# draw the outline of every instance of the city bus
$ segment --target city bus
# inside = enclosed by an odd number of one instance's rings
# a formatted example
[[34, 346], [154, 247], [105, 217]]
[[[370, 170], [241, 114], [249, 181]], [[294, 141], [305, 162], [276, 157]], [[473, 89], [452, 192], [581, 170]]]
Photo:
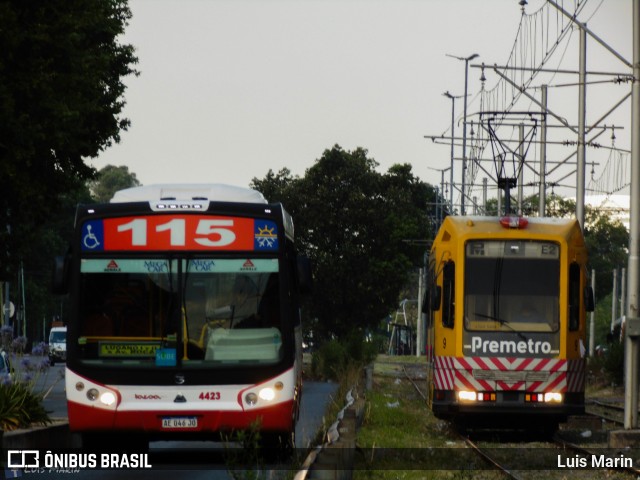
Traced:
[[293, 220], [280, 203], [268, 203], [258, 191], [213, 183], [209, 185], [150, 185], [118, 191], [109, 203], [77, 206], [73, 241], [66, 255], [56, 258], [54, 292], [69, 293], [71, 308], [67, 337], [66, 390], [70, 431], [80, 433], [84, 444], [104, 446], [112, 434], [118, 447], [145, 449], [151, 439], [229, 439], [235, 432], [256, 431], [265, 445], [292, 448], [302, 392], [302, 348], [300, 295], [310, 290], [311, 276], [308, 259], [295, 253]]
[[581, 228], [575, 219], [545, 218], [527, 218], [508, 215], [504, 217], [448, 216], [438, 231], [429, 255], [426, 304], [427, 326], [428, 403], [435, 415], [466, 427], [476, 426], [517, 429], [537, 429], [549, 434], [569, 416], [584, 413], [586, 312], [593, 310], [593, 293], [587, 281], [587, 252]]

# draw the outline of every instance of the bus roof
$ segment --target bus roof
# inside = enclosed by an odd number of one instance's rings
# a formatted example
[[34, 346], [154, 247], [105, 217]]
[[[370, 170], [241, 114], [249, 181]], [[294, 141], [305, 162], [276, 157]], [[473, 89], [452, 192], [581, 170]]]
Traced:
[[116, 192], [110, 202], [117, 203], [168, 200], [200, 200], [226, 202], [251, 203], [266, 204], [266, 200], [260, 192], [247, 188], [223, 184], [155, 184], [124, 189]]

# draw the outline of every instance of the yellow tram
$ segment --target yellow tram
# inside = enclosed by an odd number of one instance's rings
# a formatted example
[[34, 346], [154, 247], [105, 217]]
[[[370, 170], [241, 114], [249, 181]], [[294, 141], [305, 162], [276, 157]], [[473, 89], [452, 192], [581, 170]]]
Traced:
[[425, 308], [427, 315], [427, 348], [429, 391], [428, 402], [435, 415], [469, 425], [523, 427], [530, 423], [552, 430], [569, 415], [584, 413], [586, 311], [593, 310], [593, 293], [587, 282], [587, 253], [581, 229], [576, 219], [505, 217], [448, 216], [440, 228], [430, 251]]

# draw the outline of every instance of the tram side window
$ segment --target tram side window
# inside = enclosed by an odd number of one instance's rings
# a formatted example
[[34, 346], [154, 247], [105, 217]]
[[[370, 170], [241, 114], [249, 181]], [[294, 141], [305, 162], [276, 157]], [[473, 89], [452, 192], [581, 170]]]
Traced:
[[453, 328], [455, 317], [455, 263], [452, 261], [448, 261], [443, 268], [443, 273], [442, 318], [442, 323], [444, 327]]
[[426, 287], [423, 300], [422, 311], [426, 316], [427, 328], [429, 328], [433, 323], [434, 311], [439, 309], [440, 295], [437, 289], [435, 273], [435, 265], [430, 265], [426, 277]]
[[580, 266], [576, 263], [571, 263], [569, 270], [569, 330], [574, 331], [579, 330], [580, 314]]

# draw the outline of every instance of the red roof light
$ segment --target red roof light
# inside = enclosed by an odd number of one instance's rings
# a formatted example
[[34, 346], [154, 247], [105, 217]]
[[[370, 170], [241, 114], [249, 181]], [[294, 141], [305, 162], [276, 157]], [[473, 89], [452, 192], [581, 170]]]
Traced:
[[500, 223], [504, 228], [515, 229], [522, 229], [526, 228], [529, 223], [527, 219], [521, 216], [512, 215], [508, 215], [500, 218]]

